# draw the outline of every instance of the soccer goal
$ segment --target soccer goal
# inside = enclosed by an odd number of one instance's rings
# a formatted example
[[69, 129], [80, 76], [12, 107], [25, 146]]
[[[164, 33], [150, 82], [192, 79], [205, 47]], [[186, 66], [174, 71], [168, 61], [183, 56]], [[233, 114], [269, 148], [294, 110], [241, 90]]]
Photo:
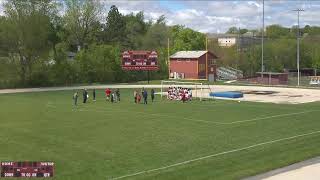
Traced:
[[171, 81], [163, 81], [165, 80], [161, 81], [161, 99], [165, 96], [168, 98], [166, 99], [177, 100], [181, 100], [184, 96], [187, 100], [198, 99], [201, 101], [203, 97], [203, 87], [202, 83], [195, 82], [191, 82]]

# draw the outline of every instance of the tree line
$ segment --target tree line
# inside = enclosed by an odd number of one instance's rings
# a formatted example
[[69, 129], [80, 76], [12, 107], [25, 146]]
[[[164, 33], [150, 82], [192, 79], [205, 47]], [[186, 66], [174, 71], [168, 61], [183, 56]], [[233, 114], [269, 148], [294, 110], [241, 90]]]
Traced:
[[[297, 40], [298, 30], [296, 25], [290, 28], [275, 24], [266, 27], [264, 34], [264, 71], [275, 72], [282, 72], [289, 69], [296, 69], [297, 67], [296, 61], [297, 57]], [[250, 32], [252, 37], [246, 37], [249, 38], [253, 38], [257, 40], [245, 47], [243, 47], [236, 45], [229, 48], [219, 47], [219, 46], [216, 40], [211, 40], [209, 48], [219, 56], [219, 63], [223, 66], [230, 66], [242, 70], [246, 76], [255, 76], [257, 72], [261, 72], [261, 51], [262, 47], [261, 43], [262, 31], [257, 29], [243, 29], [234, 27], [230, 27], [226, 34], [236, 34], [234, 35], [241, 37], [245, 35], [245, 33]], [[307, 68], [320, 69], [320, 27], [307, 25], [299, 29], [300, 45], [300, 68]]]
[[0, 16], [0, 88], [17, 87], [68, 85], [82, 83], [104, 83], [137, 81], [146, 79], [146, 72], [140, 71], [123, 71], [120, 66], [121, 62], [120, 55], [125, 50], [157, 50], [159, 57], [159, 71], [151, 73], [151, 79], [162, 79], [168, 77], [167, 39], [170, 38], [170, 54], [180, 50], [203, 50], [205, 46], [205, 35], [183, 26], [167, 26], [165, 16], [160, 16], [156, 21], [146, 20], [143, 12], [127, 14], [121, 14], [115, 5], [106, 10], [100, 1], [82, 0], [84, 1], [72, 0], [59, 1], [49, 0], [10, 0], [4, 2], [4, 16]]

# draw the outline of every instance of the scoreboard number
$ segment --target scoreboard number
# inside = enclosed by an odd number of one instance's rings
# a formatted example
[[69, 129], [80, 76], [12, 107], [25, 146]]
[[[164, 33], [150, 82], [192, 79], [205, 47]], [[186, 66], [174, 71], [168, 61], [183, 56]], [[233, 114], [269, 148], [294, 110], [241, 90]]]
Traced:
[[9, 161], [5, 162], [1, 162], [0, 165], [0, 177], [4, 177], [7, 178], [11, 177], [32, 178], [37, 178], [35, 177], [44, 178], [53, 177], [54, 173], [54, 162], [40, 161], [24, 161], [18, 162], [12, 161]]

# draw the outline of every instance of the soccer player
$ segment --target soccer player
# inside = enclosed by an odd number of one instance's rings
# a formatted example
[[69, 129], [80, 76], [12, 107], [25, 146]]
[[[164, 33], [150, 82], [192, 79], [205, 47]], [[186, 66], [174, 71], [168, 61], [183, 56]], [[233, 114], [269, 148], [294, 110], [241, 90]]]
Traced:
[[154, 89], [151, 89], [151, 99], [153, 103], [155, 97], [155, 93]]
[[85, 88], [83, 91], [83, 103], [86, 103], [88, 97], [87, 90]]
[[136, 90], [135, 89], [133, 94], [134, 96], [134, 103], [137, 103], [137, 96], [138, 94]]
[[182, 92], [182, 98], [181, 98], [183, 102], [184, 104], [186, 100], [186, 93], [184, 92]]
[[117, 98], [117, 99], [120, 103], [120, 92], [118, 87], [116, 91], [116, 93], [115, 91]]
[[114, 92], [112, 93], [111, 94], [111, 103], [115, 102], [114, 101], [115, 96]]
[[141, 99], [141, 97], [140, 93], [137, 93], [137, 103], [140, 103]]
[[76, 91], [73, 96], [74, 104], [76, 106], [77, 106], [78, 92], [79, 91]]
[[147, 90], [144, 89], [143, 93], [144, 103], [145, 104], [147, 104], [147, 99], [148, 95]]
[[96, 101], [96, 93], [94, 88], [93, 91], [93, 101]]
[[111, 92], [112, 91], [108, 88], [105, 90], [106, 100], [109, 100]]

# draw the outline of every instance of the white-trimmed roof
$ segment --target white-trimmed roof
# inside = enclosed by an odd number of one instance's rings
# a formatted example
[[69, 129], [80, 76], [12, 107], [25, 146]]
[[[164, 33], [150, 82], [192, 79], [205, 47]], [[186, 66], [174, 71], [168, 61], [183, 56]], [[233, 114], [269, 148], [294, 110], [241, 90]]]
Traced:
[[179, 51], [174, 54], [169, 57], [171, 58], [198, 58], [205, 54], [206, 53], [208, 52], [206, 51]]

